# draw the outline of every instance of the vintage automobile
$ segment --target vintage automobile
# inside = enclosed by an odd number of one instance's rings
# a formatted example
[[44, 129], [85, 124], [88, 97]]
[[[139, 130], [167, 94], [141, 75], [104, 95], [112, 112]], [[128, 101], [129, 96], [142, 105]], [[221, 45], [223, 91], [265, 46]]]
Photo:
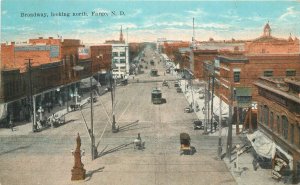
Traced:
[[177, 93], [182, 93], [182, 89], [179, 87], [176, 88]]
[[162, 86], [167, 86], [168, 87], [169, 86], [168, 82], [164, 80], [162, 84]]
[[204, 125], [203, 125], [202, 121], [198, 120], [194, 120], [196, 121], [193, 121], [194, 126], [194, 130], [203, 130], [204, 129]]
[[192, 113], [193, 111], [194, 110], [190, 107], [186, 107], [184, 110], [185, 113]]
[[191, 141], [189, 134], [185, 133], [180, 133], [180, 147], [181, 155], [184, 154], [186, 154], [191, 155], [192, 153], [192, 149], [190, 145], [190, 141]]

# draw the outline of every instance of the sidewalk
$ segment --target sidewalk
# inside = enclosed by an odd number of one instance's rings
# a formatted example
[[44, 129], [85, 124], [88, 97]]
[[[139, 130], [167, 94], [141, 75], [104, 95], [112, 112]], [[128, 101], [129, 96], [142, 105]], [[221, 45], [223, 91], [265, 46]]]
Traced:
[[[12, 132], [11, 128], [0, 128], [0, 136], [22, 135], [27, 135], [31, 133], [33, 133], [33, 123], [32, 121], [26, 122], [28, 121], [24, 121], [20, 122], [16, 122]], [[50, 118], [53, 114], [58, 114], [59, 117], [64, 115], [67, 114], [67, 104], [65, 101], [65, 105], [62, 106], [56, 105], [51, 109], [50, 113], [44, 108], [43, 118], [44, 117]], [[90, 92], [84, 92], [81, 97], [81, 101], [77, 102], [79, 103], [83, 106], [89, 102], [90, 96]], [[100, 96], [102, 95], [106, 92], [105, 90], [106, 86], [102, 86], [99, 88], [99, 92]], [[41, 133], [43, 130], [44, 129], [51, 129], [51, 127], [46, 127], [41, 129]], [[73, 103], [75, 103], [75, 101], [71, 100], [69, 102], [69, 106]], [[69, 111], [70, 113], [70, 109], [69, 107]]]
[[[231, 157], [231, 163], [225, 156], [224, 160], [223, 160], [234, 178], [239, 185], [281, 185], [285, 183], [281, 181], [278, 182], [271, 178], [271, 169], [265, 169], [259, 168], [255, 171], [252, 163], [254, 158], [249, 148], [250, 151], [242, 153], [238, 158], [238, 163], [239, 171], [236, 167], [237, 163], [236, 156], [236, 152], [234, 151]], [[198, 105], [200, 110], [195, 113], [199, 120], [204, 120], [205, 116], [203, 110], [202, 112], [202, 107], [204, 107], [204, 98], [202, 99], [199, 98], [201, 95], [197, 92], [203, 88], [197, 89], [193, 89], [193, 93], [191, 88], [186, 88], [187, 82], [186, 80], [180, 80], [180, 86], [183, 91], [186, 98], [189, 104], [195, 101], [195, 106]], [[216, 95], [214, 98], [214, 114], [219, 116], [219, 99]], [[241, 135], [237, 136], [235, 130], [235, 125], [233, 125], [232, 132], [233, 137], [237, 137], [241, 139], [241, 148], [244, 142], [245, 135]], [[223, 103], [222, 106], [222, 117], [228, 116], [228, 111], [229, 109], [227, 104]], [[227, 136], [228, 132], [228, 127], [223, 127], [221, 134], [223, 136]], [[217, 130], [212, 133], [209, 133], [209, 136], [218, 136], [219, 134], [218, 127]], [[210, 123], [208, 126], [208, 132], [210, 132]], [[224, 148], [225, 145], [223, 144], [223, 151], [227, 151]], [[204, 87], [202, 91], [204, 93]], [[177, 75], [176, 73], [172, 75]]]
[[[254, 170], [253, 163], [252, 163], [254, 158], [251, 152], [252, 148], [238, 156], [238, 165], [239, 169], [237, 170], [236, 166], [237, 164], [236, 155], [237, 157], [236, 152], [231, 156], [231, 164], [227, 158], [224, 158], [224, 161], [229, 170], [236, 181], [239, 185], [261, 185], [259, 184], [266, 185], [281, 185], [286, 184], [282, 181], [279, 181], [279, 182], [271, 178], [271, 169], [264, 169], [260, 167], [257, 168], [257, 170]], [[238, 136], [242, 139], [247, 139], [245, 135]]]

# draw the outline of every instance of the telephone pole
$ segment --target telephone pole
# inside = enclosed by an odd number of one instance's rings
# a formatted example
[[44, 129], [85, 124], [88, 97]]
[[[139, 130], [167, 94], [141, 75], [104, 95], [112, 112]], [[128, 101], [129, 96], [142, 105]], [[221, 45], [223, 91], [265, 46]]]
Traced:
[[33, 98], [33, 93], [32, 76], [32, 68], [31, 61], [34, 59], [29, 58], [28, 59], [24, 59], [28, 61], [28, 67], [29, 79], [30, 101], [30, 107], [32, 119], [32, 131], [35, 132], [36, 132], [35, 117], [35, 105], [34, 105], [35, 103], [33, 99], [34, 97]]
[[117, 133], [119, 130], [120, 129], [116, 126], [115, 113], [115, 102], [114, 104], [115, 96], [115, 83], [113, 86], [113, 84], [115, 80], [113, 79], [112, 70], [111, 68], [110, 86], [111, 90], [112, 109], [112, 131], [113, 133]]
[[229, 108], [228, 125], [228, 133], [227, 142], [226, 153], [229, 160], [230, 161], [231, 161], [231, 157], [232, 143], [232, 108], [233, 98], [233, 94], [232, 87], [230, 87]]
[[93, 93], [92, 82], [93, 74], [90, 78], [90, 104], [91, 108], [90, 106], [91, 112], [91, 127], [90, 131], [91, 143], [91, 150], [92, 160], [94, 160], [98, 154], [97, 153], [97, 149], [95, 147], [95, 141], [94, 132], [93, 117]]
[[204, 123], [204, 133], [207, 134], [207, 120], [208, 122], [207, 115], [207, 97], [208, 99], [207, 95], [208, 97], [207, 88], [207, 83], [205, 83], [204, 96], [205, 94], [204, 101], [204, 117], [205, 115], [204, 120], [205, 118]]
[[220, 89], [220, 84], [219, 86], [219, 132], [218, 147], [218, 153], [219, 159], [221, 159], [222, 153], [222, 100], [220, 94], [221, 96]]
[[215, 78], [214, 73], [213, 71], [212, 80], [212, 94], [211, 101], [212, 99], [211, 104], [211, 132], [212, 134], [213, 126], [213, 119], [214, 117], [213, 114], [214, 116], [213, 109], [214, 104], [213, 106], [214, 92], [214, 84]]

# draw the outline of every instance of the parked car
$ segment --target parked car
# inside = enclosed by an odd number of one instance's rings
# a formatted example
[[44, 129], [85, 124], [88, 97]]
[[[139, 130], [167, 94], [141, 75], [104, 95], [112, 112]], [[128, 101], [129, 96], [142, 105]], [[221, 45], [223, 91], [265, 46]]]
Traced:
[[194, 130], [203, 130], [204, 129], [204, 125], [203, 125], [202, 121], [198, 120], [196, 120], [193, 122], [194, 126]]
[[163, 81], [162, 86], [167, 86], [168, 87], [169, 86], [167, 81]]
[[185, 113], [192, 113], [193, 111], [194, 110], [190, 107], [186, 107], [184, 110]]
[[182, 93], [182, 89], [179, 87], [176, 89], [177, 93]]

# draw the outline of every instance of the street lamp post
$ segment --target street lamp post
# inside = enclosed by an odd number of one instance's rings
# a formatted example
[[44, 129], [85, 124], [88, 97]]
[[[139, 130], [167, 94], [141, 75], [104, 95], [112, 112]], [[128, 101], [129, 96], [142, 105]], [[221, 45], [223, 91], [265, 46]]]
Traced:
[[111, 92], [112, 108], [112, 131], [113, 133], [117, 133], [119, 130], [119, 126], [116, 125], [115, 114], [115, 102], [114, 104], [115, 98], [115, 81], [113, 77], [112, 70], [113, 72], [113, 68], [112, 66], [110, 73], [111, 73], [110, 76], [110, 86]]

